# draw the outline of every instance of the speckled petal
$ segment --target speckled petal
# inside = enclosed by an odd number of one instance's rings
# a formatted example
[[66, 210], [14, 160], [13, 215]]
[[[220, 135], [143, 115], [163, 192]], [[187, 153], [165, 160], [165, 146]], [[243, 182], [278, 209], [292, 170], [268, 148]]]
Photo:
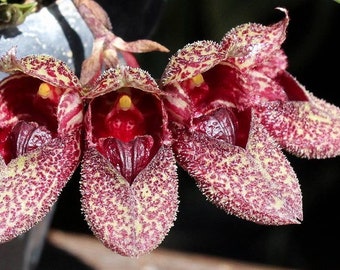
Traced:
[[239, 109], [244, 108], [256, 106], [265, 100], [279, 100], [284, 101], [288, 100], [287, 95], [281, 85], [280, 85], [274, 80], [264, 75], [263, 73], [256, 70], [250, 70], [239, 76], [243, 78], [240, 81], [241, 86], [243, 87], [244, 95], [239, 95], [238, 105]]
[[135, 257], [149, 252], [156, 248], [161, 242], [172, 226], [176, 216], [178, 208], [177, 179], [175, 160], [172, 151], [170, 147], [163, 146], [148, 165], [140, 173], [135, 179], [131, 185], [120, 174], [108, 161], [93, 148], [85, 152], [84, 158], [82, 164], [82, 179], [81, 183], [82, 207], [85, 217], [90, 227], [96, 236], [102, 241], [105, 246], [118, 253], [125, 256]]
[[325, 158], [334, 157], [340, 155], [340, 108], [315, 97], [310, 93], [305, 90], [303, 92], [309, 101], [291, 101], [283, 102], [277, 101], [267, 102], [255, 109], [256, 112], [262, 123], [270, 133], [283, 148], [296, 156], [310, 158]]
[[204, 72], [208, 70], [217, 64], [222, 60], [222, 55], [220, 46], [216, 43], [212, 41], [198, 41], [191, 44], [186, 45], [183, 49], [179, 50], [174, 56], [172, 56], [168, 64], [165, 69], [161, 79], [161, 84], [164, 85], [183, 81], [186, 79], [191, 78], [200, 73]]
[[94, 98], [98, 96], [103, 95], [112, 91], [117, 90], [123, 87], [131, 87], [145, 91], [150, 92], [160, 92], [160, 91], [156, 82], [147, 72], [139, 68], [134, 68], [127, 66], [118, 66], [117, 68], [108, 70], [102, 74], [102, 75], [91, 89], [91, 91], [86, 92], [85, 97], [89, 99]]
[[45, 82], [47, 82], [60, 88], [75, 88], [80, 89], [80, 83], [78, 79], [75, 75], [65, 63], [51, 56], [45, 55], [30, 55], [17, 60], [15, 54], [16, 52], [14, 47], [5, 54], [5, 55], [0, 58], [0, 71], [7, 73], [11, 73], [19, 71], [24, 73], [30, 76], [40, 79]]
[[229, 213], [244, 219], [263, 224], [281, 225], [299, 223], [302, 219], [302, 198], [299, 184], [296, 176], [292, 168], [278, 146], [259, 122], [254, 115], [246, 148], [235, 146], [222, 141], [210, 138], [201, 133], [196, 132], [191, 134], [182, 130], [175, 131], [175, 142], [174, 147], [180, 165], [184, 167], [196, 180], [199, 187], [209, 200]]
[[20, 156], [6, 165], [0, 157], [0, 202], [0, 243], [8, 241], [31, 228], [45, 216], [50, 210], [52, 206], [56, 201], [60, 192], [76, 168], [80, 154], [79, 143], [79, 131], [62, 140], [58, 138], [53, 140], [46, 145], [36, 150]]
[[58, 132], [59, 136], [68, 136], [66, 135], [75, 130], [80, 130], [82, 125], [83, 119], [83, 105], [82, 100], [78, 91], [72, 89], [63, 94], [60, 99], [57, 110], [58, 126]]
[[238, 26], [234, 28], [225, 35], [221, 42], [221, 45], [225, 53], [224, 58], [228, 63], [238, 67], [240, 70], [246, 69], [253, 66], [258, 65], [274, 52], [280, 49], [281, 45], [286, 37], [286, 31], [289, 21], [287, 10], [281, 8], [277, 8], [285, 13], [285, 18], [279, 22], [270, 26], [266, 26], [254, 23], [249, 23]]

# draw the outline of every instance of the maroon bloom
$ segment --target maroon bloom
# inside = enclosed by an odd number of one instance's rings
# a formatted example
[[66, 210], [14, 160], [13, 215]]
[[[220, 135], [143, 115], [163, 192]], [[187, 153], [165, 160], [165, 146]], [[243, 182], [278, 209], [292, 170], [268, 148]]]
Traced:
[[[229, 95], [237, 98], [232, 98], [239, 109], [250, 107], [254, 108], [255, 113], [270, 134], [285, 150], [296, 156], [310, 158], [325, 158], [338, 156], [340, 152], [340, 108], [315, 97], [290, 74], [286, 71], [287, 65], [287, 58], [281, 47], [286, 37], [286, 31], [289, 21], [286, 9], [279, 9], [287, 15], [283, 20], [269, 27], [256, 24], [247, 24], [239, 26], [227, 33], [220, 43], [224, 54], [224, 59], [221, 64], [216, 67], [215, 75], [215, 85], [221, 92], [229, 80], [238, 83], [228, 89]], [[216, 84], [219, 79], [223, 81]]]
[[281, 46], [286, 36], [286, 30], [289, 20], [286, 10], [280, 9], [286, 15], [283, 20], [270, 26], [250, 23], [238, 26], [226, 34], [220, 43], [209, 41], [196, 42], [186, 46], [172, 57], [161, 79], [162, 88], [166, 93], [164, 102], [169, 115], [170, 128], [174, 137], [174, 149], [178, 163], [195, 178], [200, 189], [211, 201], [228, 212], [245, 219], [263, 224], [279, 224], [299, 223], [302, 219], [302, 198], [298, 180], [292, 168], [282, 152], [281, 147], [295, 155], [311, 158], [329, 157], [339, 155], [340, 147], [340, 109], [316, 98], [302, 87], [286, 70], [287, 60]]
[[60, 192], [78, 165], [81, 152], [80, 145], [80, 134], [83, 117], [82, 102], [79, 94], [80, 85], [74, 74], [61, 62], [51, 57], [42, 55], [25, 57], [17, 60], [13, 49], [0, 59], [0, 71], [12, 74], [0, 81], [0, 202], [0, 242], [8, 241], [32, 227], [47, 214], [56, 200]]
[[175, 220], [178, 206], [177, 183], [177, 178], [174, 154], [171, 147], [171, 138], [167, 126], [167, 116], [160, 97], [161, 93], [155, 81], [145, 72], [138, 68], [120, 66], [104, 73], [84, 98], [89, 100], [87, 111], [85, 115], [86, 147], [82, 164], [82, 176], [81, 187], [83, 212], [90, 227], [96, 236], [109, 248], [122, 255], [129, 256], [136, 256], [149, 252], [158, 246], [169, 230]]

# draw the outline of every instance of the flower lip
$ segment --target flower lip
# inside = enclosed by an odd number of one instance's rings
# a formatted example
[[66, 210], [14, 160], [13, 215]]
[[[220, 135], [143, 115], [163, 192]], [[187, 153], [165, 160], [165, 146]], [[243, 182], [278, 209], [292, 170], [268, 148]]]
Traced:
[[[3, 104], [3, 111], [1, 117], [1, 131], [4, 142], [2, 152], [6, 162], [9, 162], [7, 152], [15, 152], [19, 151], [22, 155], [23, 149], [27, 150], [33, 147], [24, 147], [25, 141], [28, 143], [33, 143], [32, 139], [36, 140], [40, 137], [45, 139], [55, 137], [57, 134], [58, 121], [56, 116], [57, 112], [57, 107], [52, 100], [43, 98], [37, 93], [41, 82], [40, 80], [26, 75], [21, 74], [8, 77], [1, 82], [1, 86], [0, 99]], [[55, 100], [59, 100], [59, 97], [55, 96]], [[28, 123], [26, 124], [18, 124], [21, 122]], [[48, 134], [48, 136], [42, 135], [43, 133]], [[30, 136], [35, 133], [34, 137]], [[31, 127], [27, 126], [29, 125], [34, 125]], [[35, 136], [39, 133], [38, 137]], [[14, 157], [12, 155], [10, 159]]]
[[160, 97], [161, 93], [155, 82], [149, 74], [138, 68], [122, 67], [109, 70], [100, 77], [93, 91], [87, 93], [85, 96], [89, 101], [88, 109], [85, 115], [85, 125], [87, 148], [93, 147], [103, 155], [109, 163], [113, 164], [127, 180], [130, 184], [141, 170], [146, 166], [159, 150], [162, 144], [169, 144], [171, 141], [170, 133], [167, 127], [167, 115]]
[[11, 148], [8, 152], [12, 153], [12, 159], [17, 158], [17, 157], [33, 150], [37, 148], [42, 146], [47, 143], [52, 139], [52, 135], [50, 131], [44, 126], [39, 127], [37, 123], [31, 122], [19, 121], [12, 129], [11, 133], [9, 134], [8, 143], [11, 147]]
[[228, 143], [233, 145], [235, 144], [237, 124], [233, 116], [234, 116], [229, 110], [225, 108], [220, 108], [222, 109], [217, 110], [210, 114], [205, 114], [198, 118], [193, 119], [193, 124], [195, 127], [195, 132], [201, 132], [212, 138], [224, 141]]
[[198, 117], [192, 119], [192, 127], [189, 128], [190, 132], [199, 132], [204, 134], [208, 137], [215, 139], [220, 140], [229, 144], [246, 148], [248, 138], [250, 129], [251, 114], [251, 110], [249, 109], [242, 111], [238, 111], [234, 108], [222, 107], [221, 106], [205, 112], [205, 113]]

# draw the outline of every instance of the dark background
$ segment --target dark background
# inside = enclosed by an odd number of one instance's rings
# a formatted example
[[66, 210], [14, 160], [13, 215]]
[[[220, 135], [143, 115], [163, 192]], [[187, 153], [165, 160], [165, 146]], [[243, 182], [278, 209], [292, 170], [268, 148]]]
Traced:
[[[110, 14], [115, 33], [127, 40], [134, 40], [140, 38], [149, 38], [162, 44], [171, 50], [170, 54], [154, 52], [138, 56], [142, 67], [150, 72], [155, 78], [159, 78], [170, 56], [186, 44], [197, 40], [208, 39], [219, 41], [228, 30], [242, 23], [253, 22], [267, 24], [277, 22], [283, 15], [274, 8], [280, 6], [287, 8], [291, 19], [284, 48], [289, 60], [289, 70], [310, 92], [340, 107], [339, 86], [339, 64], [340, 58], [338, 37], [340, 24], [340, 5], [330, 0], [299, 1], [295, 0], [288, 1], [258, 0], [240, 1], [214, 0], [122, 1], [108, 1], [100, 1]], [[227, 258], [304, 269], [334, 269], [340, 266], [337, 246], [339, 245], [338, 224], [340, 181], [340, 158], [317, 160], [299, 159], [287, 154], [288, 158], [295, 170], [301, 184], [304, 207], [304, 220], [301, 225], [275, 226], [262, 226], [230, 216], [209, 203], [197, 189], [194, 182], [186, 173], [179, 169], [180, 210], [175, 224], [161, 246], [176, 250], [183, 250], [221, 256]], [[80, 195], [78, 189], [79, 171], [74, 176], [61, 195], [53, 222], [52, 227], [68, 231], [91, 233], [82, 217], [79, 203]], [[43, 262], [52, 254], [43, 252]]]

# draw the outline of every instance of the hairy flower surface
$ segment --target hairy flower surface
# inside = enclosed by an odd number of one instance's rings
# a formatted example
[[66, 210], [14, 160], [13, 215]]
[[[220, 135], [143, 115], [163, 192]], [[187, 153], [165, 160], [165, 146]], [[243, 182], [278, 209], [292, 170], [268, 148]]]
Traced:
[[28, 56], [21, 59], [16, 58], [15, 51], [11, 50], [0, 59], [0, 71], [11, 74], [0, 82], [0, 202], [0, 242], [5, 242], [28, 230], [43, 218], [48, 213], [60, 192], [73, 173], [79, 162], [81, 152], [80, 145], [80, 132], [83, 119], [82, 102], [79, 94], [80, 84], [74, 74], [61, 62], [49, 56]]
[[174, 138], [174, 148], [179, 164], [193, 176], [202, 192], [215, 204], [232, 214], [257, 223], [278, 225], [282, 224], [299, 223], [302, 219], [302, 198], [299, 184], [296, 175], [281, 150], [281, 147], [295, 155], [311, 158], [329, 157], [338, 155], [340, 150], [340, 112], [338, 108], [314, 97], [287, 72], [287, 60], [281, 46], [286, 37], [286, 30], [289, 20], [287, 10], [281, 9], [286, 15], [284, 19], [277, 23], [269, 26], [251, 23], [238, 26], [227, 33], [220, 43], [209, 41], [199, 41], [186, 46], [172, 57], [161, 78], [162, 89], [166, 92], [165, 105], [168, 112], [170, 125]]
[[[147, 72], [140, 69], [132, 53], [167, 49], [159, 44], [148, 40], [126, 42], [113, 34], [107, 14], [93, 0], [76, 0], [75, 4], [92, 31], [94, 38], [92, 55], [83, 62], [81, 78], [79, 80], [63, 62], [46, 55], [32, 55], [18, 59], [13, 48], [0, 59], [0, 71], [9, 74], [0, 84], [0, 242], [6, 242], [31, 228], [48, 213], [81, 160], [81, 179], [80, 186], [82, 208], [85, 218], [94, 234], [105, 246], [121, 255], [135, 257], [150, 252], [160, 244], [174, 223], [178, 209], [178, 185], [176, 161], [196, 180], [198, 186], [210, 201], [231, 214], [256, 223], [272, 225], [297, 224], [303, 220], [301, 191], [297, 176], [281, 149], [300, 157], [323, 158], [338, 156], [340, 152], [340, 109], [312, 95], [287, 71], [287, 58], [281, 46], [285, 39], [289, 18], [286, 9], [278, 8], [286, 15], [281, 21], [269, 26], [251, 23], [241, 25], [228, 32], [219, 43], [211, 41], [198, 41], [184, 47], [171, 58], [160, 80], [160, 87]], [[83, 103], [86, 110], [83, 117]]]
[[156, 83], [147, 73], [138, 68], [120, 66], [104, 73], [85, 97], [89, 102], [87, 111], [85, 115], [86, 147], [82, 164], [82, 176], [81, 187], [83, 211], [90, 227], [96, 236], [109, 248], [122, 255], [129, 256], [136, 256], [149, 252], [158, 246], [169, 230], [175, 220], [178, 206], [177, 179], [175, 160], [171, 145], [170, 133], [167, 128], [167, 116], [160, 96], [161, 92]]

